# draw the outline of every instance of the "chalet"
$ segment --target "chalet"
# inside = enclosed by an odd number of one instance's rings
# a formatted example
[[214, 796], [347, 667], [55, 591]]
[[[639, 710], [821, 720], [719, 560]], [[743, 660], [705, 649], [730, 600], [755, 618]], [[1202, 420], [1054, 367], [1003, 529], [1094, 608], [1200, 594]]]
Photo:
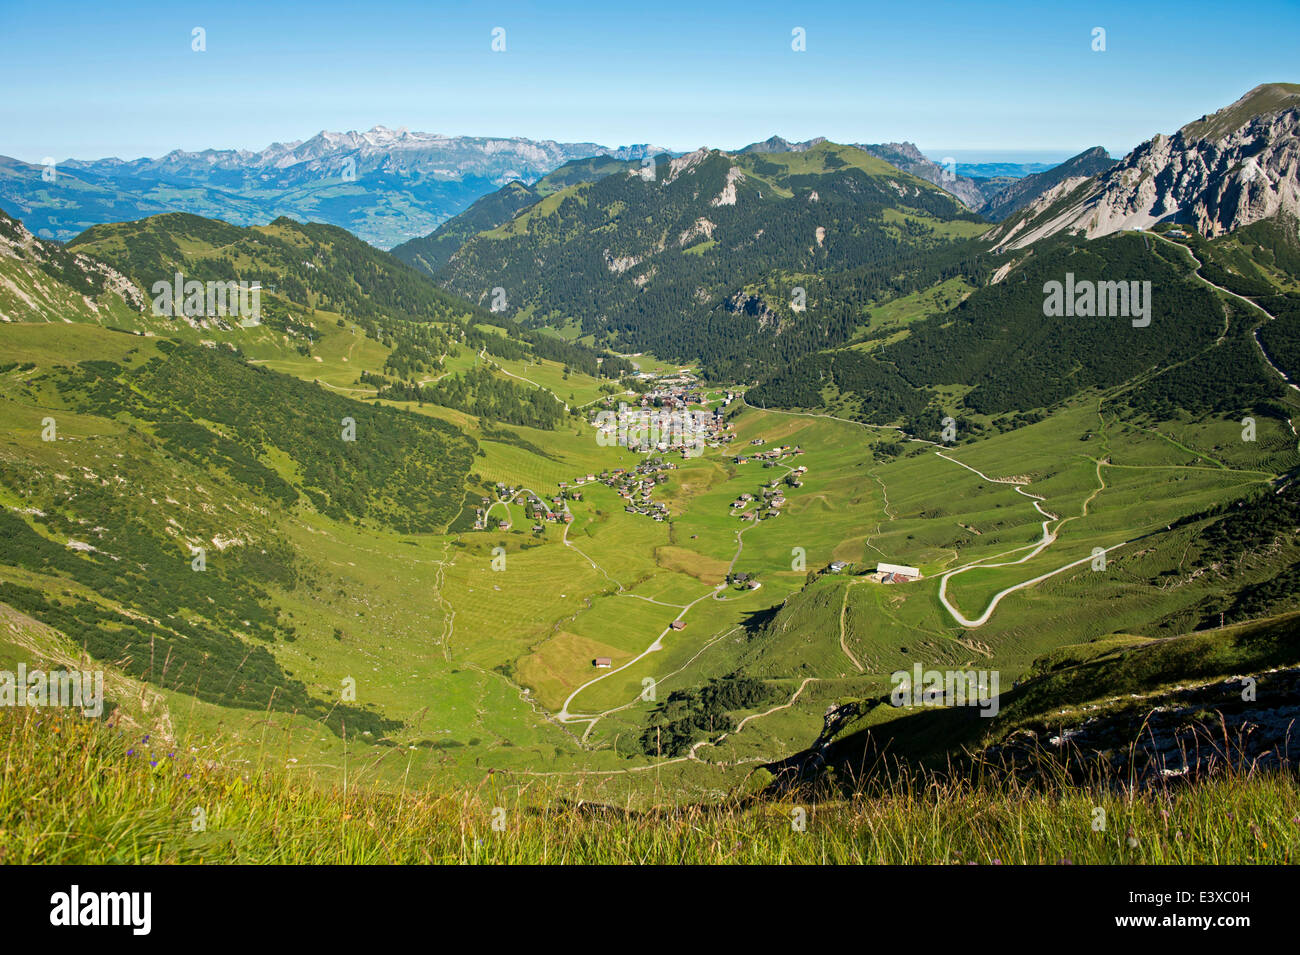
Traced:
[[593, 668], [612, 668], [612, 659], [607, 657], [598, 657], [593, 660]]
[[674, 631], [680, 631], [685, 629], [686, 625], [685, 621], [678, 619], [669, 624]]
[[844, 561], [833, 561], [829, 566], [829, 572], [834, 573], [839, 573], [848, 567], [848, 563]]

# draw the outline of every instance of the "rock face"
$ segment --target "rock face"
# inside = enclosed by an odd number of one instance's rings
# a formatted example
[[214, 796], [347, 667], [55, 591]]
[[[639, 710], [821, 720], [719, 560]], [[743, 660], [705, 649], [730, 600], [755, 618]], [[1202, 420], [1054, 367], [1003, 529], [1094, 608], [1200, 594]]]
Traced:
[[979, 209], [980, 214], [993, 221], [1001, 221], [1068, 179], [1088, 178], [1104, 172], [1116, 164], [1116, 160], [1111, 159], [1103, 147], [1093, 147], [1044, 172], [1026, 176], [1010, 183], [991, 196], [984, 206]]
[[1063, 230], [1093, 238], [1128, 229], [1145, 229], [1164, 220], [1188, 224], [1207, 236], [1214, 237], [1281, 213], [1300, 214], [1300, 84], [1269, 84], [1255, 89], [1227, 108], [1186, 126], [1171, 136], [1161, 134], [1141, 145], [1109, 170], [1085, 180], [1067, 178], [987, 235], [999, 249], [1020, 248]]
[[[0, 315], [0, 321], [48, 321], [69, 305], [67, 300], [60, 300], [51, 293], [54, 286], [77, 293], [84, 308], [90, 313], [98, 312], [94, 297], [106, 292], [117, 296], [129, 308], [141, 312], [147, 303], [144, 295], [130, 279], [107, 264], [82, 253], [68, 250], [59, 244], [38, 239], [18, 221], [0, 211], [0, 284], [15, 297]], [[15, 285], [10, 272], [21, 277], [21, 282]]]
[[903, 143], [859, 144], [859, 148], [888, 162], [902, 170], [934, 184], [957, 198], [972, 211], [977, 211], [986, 203], [986, 196], [974, 179], [959, 175], [927, 158], [912, 142]]

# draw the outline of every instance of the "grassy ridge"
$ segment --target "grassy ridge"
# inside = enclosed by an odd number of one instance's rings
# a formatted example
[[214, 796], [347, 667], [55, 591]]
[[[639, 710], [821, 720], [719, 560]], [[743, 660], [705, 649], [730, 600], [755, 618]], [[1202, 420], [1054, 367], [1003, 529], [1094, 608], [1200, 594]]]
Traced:
[[[422, 787], [387, 793], [343, 785], [321, 786], [265, 770], [276, 756], [263, 752], [257, 768], [240, 774], [191, 756], [183, 746], [156, 748], [150, 741], [60, 713], [7, 710], [0, 714], [4, 772], [0, 779], [0, 861], [11, 863], [661, 863], [940, 863], [1290, 864], [1300, 849], [1300, 788], [1292, 777], [1237, 772], [1198, 786], [1132, 796], [1099, 788], [1038, 789], [977, 779], [942, 782], [917, 776], [830, 802], [751, 801], [737, 795], [720, 805], [633, 813], [613, 807], [570, 805], [540, 788], [501, 798], [490, 775], [476, 787], [444, 790]], [[1106, 812], [1105, 830], [1092, 829], [1098, 806]]]

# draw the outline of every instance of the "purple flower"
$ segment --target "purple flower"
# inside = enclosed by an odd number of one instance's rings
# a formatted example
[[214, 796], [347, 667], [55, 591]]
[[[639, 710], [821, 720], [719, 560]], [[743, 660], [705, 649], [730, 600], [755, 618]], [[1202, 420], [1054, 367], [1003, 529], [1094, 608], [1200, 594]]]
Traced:
[[135, 751], [133, 750], [135, 749], [131, 749], [127, 751], [126, 755], [129, 757], [134, 756]]

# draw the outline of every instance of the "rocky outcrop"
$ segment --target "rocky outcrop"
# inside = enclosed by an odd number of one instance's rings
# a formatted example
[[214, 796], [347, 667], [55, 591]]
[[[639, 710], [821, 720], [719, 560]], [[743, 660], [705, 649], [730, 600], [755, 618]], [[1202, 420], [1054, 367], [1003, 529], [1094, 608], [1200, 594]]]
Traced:
[[976, 182], [968, 177], [958, 175], [951, 169], [940, 165], [927, 158], [913, 143], [858, 144], [859, 148], [887, 162], [905, 172], [912, 174], [937, 186], [957, 198], [971, 210], [978, 210], [986, 203], [986, 197]]
[[[130, 307], [138, 311], [145, 310], [146, 300], [143, 291], [124, 275], [105, 263], [82, 253], [69, 250], [58, 243], [37, 238], [18, 221], [0, 211], [0, 257], [15, 260], [31, 270], [29, 276], [33, 281], [60, 280], [71, 289], [79, 291], [87, 309], [97, 311], [93, 296], [107, 292], [120, 298]], [[16, 286], [10, 290], [35, 311], [36, 303]]]
[[775, 328], [779, 330], [781, 323], [781, 316], [770, 308], [765, 300], [758, 295], [747, 293], [742, 290], [723, 301], [727, 312], [744, 314], [756, 318], [760, 329]]
[[1172, 221], [1189, 225], [1211, 238], [1279, 214], [1300, 215], [1300, 86], [1272, 84], [1258, 87], [1227, 108], [1184, 127], [1172, 136], [1158, 135], [1135, 149], [1118, 164], [1082, 183], [1067, 178], [987, 235], [998, 248], [1021, 248], [1041, 238], [1064, 231], [1093, 238], [1128, 229], [1146, 229], [1159, 222]]
[[1044, 172], [1030, 175], [1011, 182], [989, 198], [979, 211], [984, 216], [993, 221], [1000, 221], [1054, 188], [1064, 181], [1071, 179], [1084, 179], [1103, 173], [1116, 163], [1102, 147], [1093, 147]]

